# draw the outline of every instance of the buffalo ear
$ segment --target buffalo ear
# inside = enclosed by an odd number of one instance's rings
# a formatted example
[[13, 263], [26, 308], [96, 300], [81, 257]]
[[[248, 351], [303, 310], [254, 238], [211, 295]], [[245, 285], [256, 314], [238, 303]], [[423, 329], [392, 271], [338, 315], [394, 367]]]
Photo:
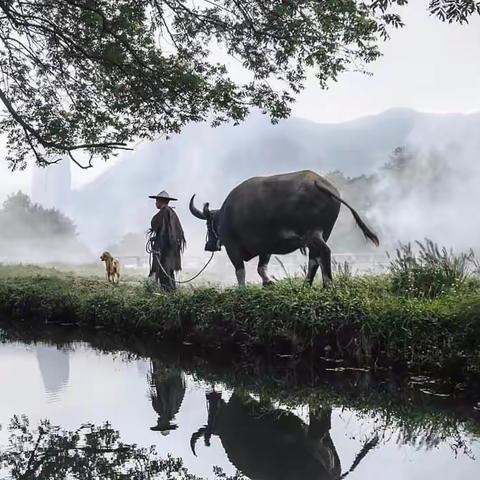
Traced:
[[209, 208], [209, 204], [208, 202], [204, 204], [203, 211], [203, 215], [204, 215], [206, 219], [210, 219], [211, 215]]

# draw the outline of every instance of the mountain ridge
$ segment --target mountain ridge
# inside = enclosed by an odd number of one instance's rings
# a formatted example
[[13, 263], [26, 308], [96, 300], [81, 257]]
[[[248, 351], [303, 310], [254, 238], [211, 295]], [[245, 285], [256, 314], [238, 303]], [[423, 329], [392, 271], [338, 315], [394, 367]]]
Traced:
[[292, 117], [273, 126], [261, 114], [253, 114], [240, 126], [224, 125], [213, 129], [207, 124], [191, 125], [169, 140], [142, 144], [90, 183], [72, 193], [72, 212], [81, 233], [87, 234], [91, 242], [98, 245], [109, 243], [132, 231], [145, 231], [154, 208], [147, 196], [164, 189], [180, 199], [176, 208], [196, 232], [204, 227], [191, 219], [188, 210], [188, 200], [193, 193], [197, 193], [200, 201], [210, 201], [212, 206], [218, 207], [228, 192], [241, 181], [249, 177], [311, 168], [322, 175], [338, 169], [348, 176], [356, 176], [373, 173], [386, 163], [394, 149], [399, 146], [412, 145], [417, 148], [434, 144], [437, 131], [442, 142], [452, 132], [452, 142], [462, 142], [480, 129], [480, 113], [464, 114], [447, 114], [423, 113], [408, 109], [391, 109], [381, 113], [339, 123], [318, 123], [305, 119]]

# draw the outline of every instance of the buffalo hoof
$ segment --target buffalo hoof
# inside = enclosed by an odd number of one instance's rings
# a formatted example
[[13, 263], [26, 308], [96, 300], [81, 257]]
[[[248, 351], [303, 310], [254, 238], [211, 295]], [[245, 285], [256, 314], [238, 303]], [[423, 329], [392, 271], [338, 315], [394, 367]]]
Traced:
[[273, 280], [270, 280], [266, 282], [263, 282], [263, 286], [266, 287], [268, 287], [276, 284], [275, 283]]

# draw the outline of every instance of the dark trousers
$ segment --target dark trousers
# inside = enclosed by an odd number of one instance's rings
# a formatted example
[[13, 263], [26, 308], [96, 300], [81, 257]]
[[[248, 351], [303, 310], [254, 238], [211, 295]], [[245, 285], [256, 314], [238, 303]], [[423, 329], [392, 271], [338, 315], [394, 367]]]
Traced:
[[172, 290], [176, 289], [176, 282], [174, 281], [175, 273], [173, 269], [167, 267], [164, 259], [161, 254], [153, 254], [152, 269], [150, 273], [150, 277], [154, 276], [156, 282], [160, 283], [162, 289], [167, 290]]

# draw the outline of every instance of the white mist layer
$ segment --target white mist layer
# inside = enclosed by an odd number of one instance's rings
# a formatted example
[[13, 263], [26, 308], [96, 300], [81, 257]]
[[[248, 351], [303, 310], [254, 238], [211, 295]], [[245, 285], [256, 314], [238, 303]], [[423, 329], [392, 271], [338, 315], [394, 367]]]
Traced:
[[[47, 168], [34, 176], [33, 200], [47, 207], [54, 206], [72, 218], [78, 228], [80, 247], [69, 244], [64, 248], [52, 239], [51, 248], [29, 241], [27, 247], [19, 245], [14, 259], [2, 257], [3, 261], [45, 262], [68, 261], [73, 263], [98, 262], [99, 252], [111, 247], [114, 254], [144, 257], [144, 235], [156, 210], [148, 196], [164, 189], [180, 200], [174, 204], [185, 230], [188, 246], [184, 256], [185, 270], [191, 272], [199, 269], [209, 257], [204, 250], [206, 229], [204, 222], [193, 217], [188, 210], [188, 201], [193, 193], [197, 193], [197, 207], [209, 201], [211, 208], [218, 208], [230, 190], [248, 177], [305, 169], [312, 169], [323, 175], [338, 169], [350, 178], [377, 173], [375, 182], [365, 183], [366, 193], [372, 200], [368, 208], [361, 205], [361, 197], [352, 199], [352, 204], [381, 237], [381, 249], [372, 248], [365, 240], [344, 206], [336, 230], [343, 224], [351, 225], [343, 251], [334, 237], [330, 243], [333, 252], [367, 250], [381, 255], [401, 241], [423, 240], [426, 236], [442, 245], [459, 250], [480, 247], [480, 237], [477, 210], [480, 198], [479, 131], [480, 115], [444, 115], [422, 114], [407, 110], [395, 110], [341, 124], [327, 126], [294, 118], [271, 127], [266, 119], [255, 115], [239, 127], [225, 126], [213, 130], [207, 125], [192, 125], [168, 142], [144, 143], [133, 152], [126, 154], [110, 169], [80, 189], [65, 188], [71, 180], [70, 169], [60, 166]], [[406, 174], [399, 177], [381, 168], [396, 147], [404, 147], [415, 154], [415, 160]], [[208, 269], [206, 277], [233, 284], [235, 276], [226, 254], [222, 250]], [[306, 258], [296, 254], [283, 259], [289, 275], [301, 273]], [[285, 277], [285, 271], [273, 258], [271, 263], [274, 276]], [[248, 279], [257, 281], [256, 261], [252, 260], [248, 266]], [[130, 232], [136, 239], [121, 247], [120, 240]]]
[[392, 175], [380, 174], [375, 193], [378, 202], [368, 211], [369, 218], [379, 226], [387, 245], [400, 241], [411, 241], [429, 238], [443, 246], [451, 247], [457, 250], [480, 247], [480, 225], [478, 221], [478, 206], [480, 202], [480, 139], [477, 128], [478, 121], [472, 126], [467, 117], [458, 115], [455, 122], [441, 117], [417, 122], [407, 140], [408, 149], [416, 153], [414, 167], [403, 181], [394, 180]]

